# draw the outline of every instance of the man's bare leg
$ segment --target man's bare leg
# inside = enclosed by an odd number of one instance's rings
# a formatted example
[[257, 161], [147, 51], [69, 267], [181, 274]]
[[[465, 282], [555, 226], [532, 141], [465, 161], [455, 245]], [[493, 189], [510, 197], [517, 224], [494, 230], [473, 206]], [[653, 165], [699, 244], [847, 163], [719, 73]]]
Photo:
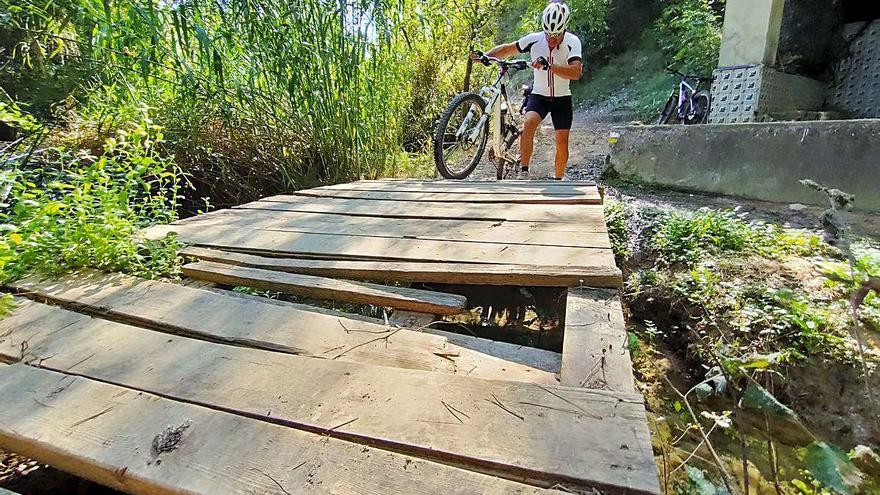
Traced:
[[521, 168], [526, 169], [529, 167], [531, 158], [533, 153], [534, 143], [534, 138], [537, 130], [542, 120], [539, 114], [533, 111], [529, 111], [525, 115], [523, 123], [523, 128], [520, 140]]
[[569, 138], [570, 130], [566, 129], [555, 130], [556, 155], [555, 153], [555, 175], [556, 179], [562, 179], [565, 171], [569, 155]]

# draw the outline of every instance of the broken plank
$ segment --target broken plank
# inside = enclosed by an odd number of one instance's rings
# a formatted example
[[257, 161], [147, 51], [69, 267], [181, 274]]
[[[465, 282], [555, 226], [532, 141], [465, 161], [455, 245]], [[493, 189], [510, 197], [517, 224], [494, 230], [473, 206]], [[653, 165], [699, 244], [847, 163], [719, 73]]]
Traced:
[[575, 267], [533, 266], [526, 265], [453, 263], [387, 262], [344, 260], [318, 260], [272, 257], [191, 246], [181, 249], [181, 256], [236, 265], [305, 274], [356, 279], [414, 282], [428, 282], [454, 284], [571, 287], [585, 284], [597, 287], [619, 287], [622, 283], [620, 270], [615, 266]]
[[581, 223], [585, 217], [602, 214], [602, 205], [506, 205], [502, 207], [490, 204], [454, 204], [423, 202], [409, 202], [374, 200], [326, 198], [314, 198], [291, 196], [276, 196], [234, 207], [241, 209], [258, 209], [262, 210], [325, 213], [340, 215], [400, 218], [437, 218], [446, 219], [565, 223]]
[[[293, 428], [436, 460], [460, 467], [550, 487], [559, 483], [574, 489], [595, 488], [612, 493], [659, 493], [657, 477], [643, 403], [639, 395], [568, 387], [541, 386], [318, 359], [217, 344], [169, 335], [94, 318], [86, 324], [51, 328], [44, 325], [26, 328], [14, 327], [11, 336], [17, 341], [26, 335], [31, 344], [27, 360], [34, 365], [282, 424]], [[0, 353], [17, 356], [19, 347], [0, 342]]]
[[186, 264], [182, 268], [182, 273], [188, 277], [216, 283], [234, 286], [244, 286], [316, 298], [396, 308], [425, 313], [445, 315], [459, 314], [467, 308], [467, 300], [463, 296], [432, 291], [382, 285], [323, 277], [290, 273], [204, 261]]
[[115, 385], [23, 365], [0, 368], [0, 446], [117, 490], [138, 495], [248, 495], [256, 493], [276, 495], [313, 492], [348, 494], [373, 493], [402, 494], [545, 493], [537, 488], [396, 453], [371, 449], [360, 445], [148, 394]]
[[618, 292], [615, 290], [579, 288], [568, 290], [563, 344], [562, 367], [560, 381], [563, 385], [579, 387], [596, 388], [626, 392], [635, 392], [634, 380], [628, 346], [628, 337]]
[[337, 215], [240, 209], [229, 209], [210, 216], [195, 217], [169, 225], [152, 226], [143, 232], [150, 239], [162, 238], [170, 232], [184, 233], [188, 230], [221, 227], [225, 229], [238, 229], [299, 232], [359, 236], [478, 242], [501, 244], [526, 244], [536, 246], [611, 247], [602, 217], [584, 218], [583, 224], [543, 224], [539, 223], [475, 221], [432, 219], [406, 219], [371, 217], [350, 217]]
[[576, 193], [568, 194], [558, 193], [553, 195], [521, 193], [516, 195], [508, 194], [473, 194], [469, 192], [433, 192], [389, 191], [350, 191], [338, 189], [329, 190], [325, 189], [308, 189], [295, 192], [292, 196], [315, 197], [323, 197], [348, 199], [440, 203], [493, 204], [529, 204], [552, 205], [592, 205], [601, 204], [602, 200], [597, 190], [587, 194], [583, 193]]
[[[145, 280], [121, 274], [105, 275], [99, 272], [82, 272], [57, 282], [31, 278], [10, 284], [12, 288], [35, 299], [65, 306], [94, 315], [161, 331], [222, 343], [313, 357], [428, 371], [467, 374], [478, 377], [555, 384], [560, 361], [558, 353], [497, 342], [490, 348], [470, 349], [477, 344], [457, 345], [440, 335], [406, 329], [397, 329], [378, 324], [304, 310], [288, 303], [275, 303], [228, 292], [225, 294], [189, 288], [163, 282]], [[86, 316], [28, 301], [9, 317], [0, 321], [0, 336], [7, 329], [18, 326], [49, 327], [88, 320]], [[454, 362], [437, 357], [445, 353], [459, 354]], [[477, 337], [463, 336], [462, 342], [477, 341]], [[345, 348], [351, 350], [338, 357]], [[393, 332], [393, 338], [382, 339]]]

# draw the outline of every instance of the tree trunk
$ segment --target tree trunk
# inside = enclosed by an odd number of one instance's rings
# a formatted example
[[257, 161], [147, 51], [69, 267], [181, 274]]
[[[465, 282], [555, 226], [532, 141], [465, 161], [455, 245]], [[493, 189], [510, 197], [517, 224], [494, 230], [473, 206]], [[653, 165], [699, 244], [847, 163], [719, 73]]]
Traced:
[[463, 89], [464, 92], [468, 92], [470, 89], [470, 83], [473, 65], [473, 60], [468, 56], [466, 67], [466, 70], [464, 78]]

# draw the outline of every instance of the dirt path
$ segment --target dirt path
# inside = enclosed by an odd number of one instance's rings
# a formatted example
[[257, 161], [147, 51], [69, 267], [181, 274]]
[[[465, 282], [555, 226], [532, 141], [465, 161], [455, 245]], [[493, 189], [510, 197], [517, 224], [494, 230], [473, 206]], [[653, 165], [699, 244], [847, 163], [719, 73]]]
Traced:
[[[609, 152], [608, 136], [614, 125], [597, 119], [602, 115], [585, 109], [577, 109], [570, 137], [570, 156], [565, 175], [566, 180], [595, 180], [606, 187], [607, 195], [637, 208], [648, 208], [694, 210], [706, 207], [717, 209], [733, 209], [757, 219], [795, 228], [818, 229], [819, 225], [817, 220], [824, 208], [745, 199], [720, 195], [707, 195], [681, 192], [604, 180], [601, 176], [606, 166], [606, 158]], [[532, 180], [547, 178], [553, 175], [555, 148], [553, 129], [549, 119], [545, 119], [536, 137], [535, 152], [531, 167]], [[849, 213], [848, 218], [856, 235], [880, 238], [880, 216], [862, 213]], [[495, 176], [494, 166], [485, 159], [472, 176], [477, 180], [492, 180]]]

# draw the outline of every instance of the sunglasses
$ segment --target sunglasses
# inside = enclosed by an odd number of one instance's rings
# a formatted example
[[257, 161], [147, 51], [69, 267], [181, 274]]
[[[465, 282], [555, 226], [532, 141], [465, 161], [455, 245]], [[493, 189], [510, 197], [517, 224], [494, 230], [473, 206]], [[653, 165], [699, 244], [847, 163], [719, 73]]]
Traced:
[[556, 40], [561, 39], [564, 37], [565, 33], [564, 31], [563, 33], [548, 35], [549, 38], [552, 39]]

